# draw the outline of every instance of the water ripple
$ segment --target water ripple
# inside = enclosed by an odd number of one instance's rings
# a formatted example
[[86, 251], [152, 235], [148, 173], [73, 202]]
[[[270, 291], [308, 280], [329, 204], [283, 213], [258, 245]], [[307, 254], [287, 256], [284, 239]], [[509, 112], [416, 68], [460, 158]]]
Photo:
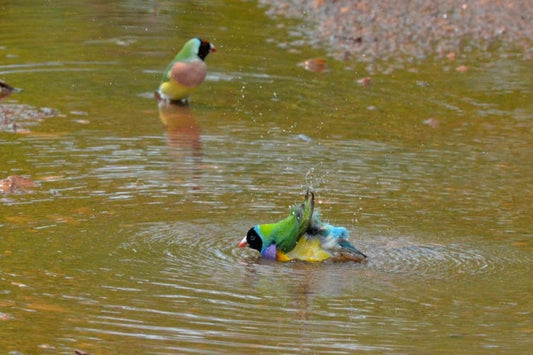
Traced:
[[[419, 278], [438, 278], [461, 277], [461, 275], [490, 275], [515, 269], [523, 270], [523, 267], [533, 263], [532, 257], [511, 245], [507, 247], [500, 245], [478, 245], [474, 243], [453, 242], [448, 244], [423, 243], [406, 237], [394, 238], [362, 236], [357, 238], [356, 244], [370, 256], [367, 265], [356, 266], [361, 274], [377, 272], [384, 274], [404, 274]], [[228, 228], [212, 224], [207, 221], [199, 221], [198, 224], [186, 223], [167, 224], [163, 223], [151, 224], [135, 238], [157, 249], [164, 248], [164, 257], [170, 266], [164, 271], [170, 276], [179, 269], [181, 273], [188, 268], [205, 276], [211, 277], [218, 274], [231, 273], [240, 268], [235, 265], [246, 265], [253, 273], [270, 275], [278, 273], [282, 277], [289, 270], [296, 279], [311, 272], [317, 279], [326, 278], [329, 266], [322, 266], [318, 264], [294, 263], [282, 264], [261, 260], [253, 250], [237, 248], [236, 243], [240, 240], [240, 235], [231, 235], [221, 231], [230, 230], [245, 230], [249, 223]], [[354, 265], [350, 265], [345, 268], [354, 269]]]
[[134, 239], [135, 244], [140, 243], [159, 250], [163, 249], [164, 257], [170, 265], [179, 265], [180, 268], [187, 267], [196, 267], [200, 262], [203, 267], [201, 273], [211, 273], [213, 268], [218, 269], [225, 266], [232, 267], [238, 261], [239, 255], [234, 251], [239, 237], [225, 236], [221, 233], [222, 228], [207, 221], [198, 221], [196, 224], [192, 223], [182, 223], [180, 222], [172, 224], [164, 223], [156, 223], [148, 225], [145, 229], [136, 235]]
[[531, 257], [512, 247], [504, 248], [500, 245], [496, 246], [481, 246], [459, 243], [452, 243], [447, 245], [433, 244], [421, 244], [400, 239], [389, 241], [383, 241], [384, 244], [372, 244], [370, 255], [370, 266], [383, 272], [413, 275], [419, 277], [446, 278], [463, 275], [489, 275], [505, 271], [509, 271], [521, 265], [527, 265], [533, 261]]
[[[443, 244], [425, 243], [412, 237], [357, 236], [357, 245], [369, 255], [368, 264], [340, 263], [280, 263], [262, 260], [252, 250], [236, 248], [239, 237], [228, 231], [246, 230], [249, 221], [223, 223], [204, 219], [185, 222], [159, 222], [136, 225], [137, 232], [120, 249], [127, 255], [133, 252], [137, 257], [122, 258], [122, 265], [143, 268], [144, 276], [137, 276], [135, 288], [123, 289], [120, 278], [113, 287], [117, 295], [96, 314], [78, 331], [104, 336], [109, 335], [141, 339], [159, 351], [167, 344], [166, 351], [174, 353], [201, 346], [203, 353], [230, 353], [246, 344], [254, 344], [258, 351], [293, 353], [321, 351], [344, 353], [360, 350], [389, 352], [396, 349], [388, 343], [373, 345], [358, 341], [358, 337], [371, 336], [378, 329], [393, 328], [392, 337], [402, 336], [402, 330], [417, 331], [432, 324], [404, 317], [379, 316], [375, 314], [392, 296], [396, 303], [396, 312], [408, 312], [410, 305], [415, 303], [423, 307], [431, 307], [437, 296], [431, 295], [421, 299], [418, 293], [408, 293], [401, 285], [419, 280], [413, 288], [426, 287], [426, 280], [457, 280], [479, 276], [483, 278], [510, 271], [520, 264], [530, 264], [533, 260], [511, 246], [478, 245], [472, 240]], [[275, 345], [264, 338], [264, 329], [276, 329]], [[375, 329], [367, 328], [372, 323]]]
[[88, 66], [108, 66], [117, 65], [116, 61], [51, 61], [47, 62], [41, 62], [5, 65], [0, 65], [0, 74], [9, 74], [30, 72], [32, 73], [36, 72], [73, 71], [94, 71], [97, 69]]

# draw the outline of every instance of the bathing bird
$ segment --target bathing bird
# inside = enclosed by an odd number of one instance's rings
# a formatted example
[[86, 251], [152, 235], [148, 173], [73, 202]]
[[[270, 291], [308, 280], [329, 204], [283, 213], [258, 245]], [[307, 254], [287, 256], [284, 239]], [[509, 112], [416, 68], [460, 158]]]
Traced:
[[208, 42], [199, 38], [193, 38], [186, 43], [180, 51], [168, 65], [165, 70], [159, 87], [157, 93], [161, 98], [172, 102], [181, 103], [187, 102], [189, 95], [204, 81], [207, 71], [206, 65], [204, 61], [208, 54], [216, 51], [215, 46]]
[[349, 233], [345, 227], [337, 227], [322, 221], [319, 213], [314, 209], [314, 193], [308, 189], [304, 202], [291, 207], [289, 216], [276, 223], [266, 224], [258, 224], [251, 228], [239, 244], [239, 247], [249, 247], [258, 251], [263, 258], [285, 261], [297, 260], [313, 262], [323, 261], [329, 259], [336, 261], [349, 261], [362, 262], [368, 257], [356, 248], [348, 241]]

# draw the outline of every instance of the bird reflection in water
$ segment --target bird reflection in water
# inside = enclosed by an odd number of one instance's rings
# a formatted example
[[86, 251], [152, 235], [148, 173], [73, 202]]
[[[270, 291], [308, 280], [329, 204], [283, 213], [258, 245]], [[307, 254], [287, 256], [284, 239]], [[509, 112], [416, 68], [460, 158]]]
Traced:
[[201, 128], [194, 116], [188, 104], [179, 104], [171, 103], [165, 100], [158, 100], [159, 117], [165, 128], [165, 133], [168, 146], [172, 148], [172, 154], [176, 156], [179, 166], [175, 169], [179, 173], [180, 179], [184, 179], [187, 171], [191, 173], [193, 182], [189, 181], [182, 181], [185, 183], [194, 183], [193, 189], [200, 189], [195, 183], [200, 178], [200, 167], [202, 163], [202, 153]]

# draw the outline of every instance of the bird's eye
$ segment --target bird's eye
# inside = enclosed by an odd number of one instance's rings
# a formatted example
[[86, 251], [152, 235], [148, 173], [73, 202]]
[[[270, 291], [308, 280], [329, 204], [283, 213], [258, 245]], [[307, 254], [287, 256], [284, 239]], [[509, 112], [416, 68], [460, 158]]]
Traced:
[[255, 241], [256, 238], [255, 235], [254, 236], [253, 234], [249, 236], [249, 240], [251, 241]]

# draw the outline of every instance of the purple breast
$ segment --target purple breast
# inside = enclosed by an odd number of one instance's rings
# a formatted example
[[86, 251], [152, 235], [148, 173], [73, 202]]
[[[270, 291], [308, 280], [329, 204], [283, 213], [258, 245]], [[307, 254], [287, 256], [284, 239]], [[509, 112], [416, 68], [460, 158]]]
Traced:
[[262, 257], [268, 259], [276, 259], [276, 245], [274, 244], [272, 244], [264, 250], [262, 254]]

